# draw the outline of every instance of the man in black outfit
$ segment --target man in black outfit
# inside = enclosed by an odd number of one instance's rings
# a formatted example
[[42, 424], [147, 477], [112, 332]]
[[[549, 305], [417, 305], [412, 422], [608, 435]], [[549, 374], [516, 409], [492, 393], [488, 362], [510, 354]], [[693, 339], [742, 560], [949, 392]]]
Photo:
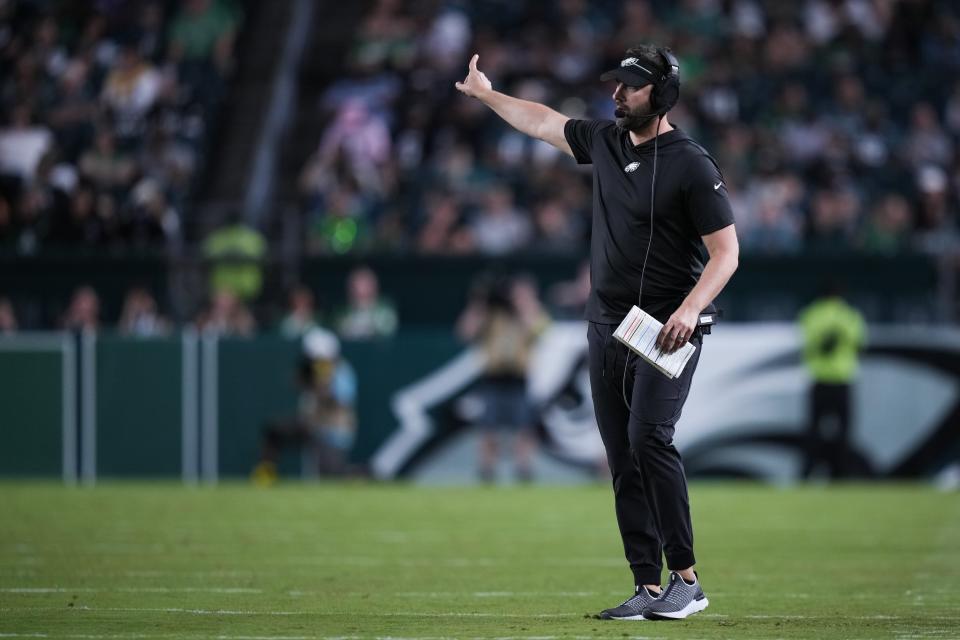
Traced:
[[[591, 248], [591, 292], [587, 307], [590, 377], [597, 420], [612, 472], [616, 513], [627, 559], [634, 576], [635, 594], [619, 606], [602, 611], [599, 617], [606, 619], [684, 618], [705, 608], [708, 602], [697, 580], [686, 481], [680, 456], [672, 443], [674, 426], [683, 408], [702, 345], [702, 325], [712, 321], [713, 302], [738, 266], [738, 248], [733, 216], [721, 173], [712, 157], [685, 133], [668, 122], [666, 114], [679, 97], [679, 66], [670, 50], [644, 45], [628, 50], [619, 67], [600, 77], [615, 82], [614, 99], [616, 120], [572, 120], [545, 106], [496, 92], [484, 74], [477, 69], [477, 54], [470, 60], [468, 77], [455, 88], [481, 101], [519, 131], [548, 142], [583, 164], [593, 164], [593, 214]], [[635, 303], [665, 324], [656, 344], [669, 353], [690, 341], [697, 349], [679, 378], [670, 379], [638, 357], [634, 357], [611, 335]], [[667, 588], [660, 590], [663, 555], [671, 572]], [[705, 246], [709, 259], [704, 263], [702, 250]]]

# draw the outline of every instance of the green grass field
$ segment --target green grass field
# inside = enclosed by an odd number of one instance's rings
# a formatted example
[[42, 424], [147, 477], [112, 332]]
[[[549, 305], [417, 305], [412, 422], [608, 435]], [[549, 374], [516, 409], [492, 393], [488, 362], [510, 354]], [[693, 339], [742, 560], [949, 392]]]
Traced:
[[104, 484], [94, 489], [68, 489], [52, 484], [0, 483], [0, 637], [293, 639], [298, 638], [624, 638], [960, 638], [960, 494], [942, 494], [923, 486], [859, 486], [780, 489], [742, 484], [693, 484], [692, 492], [701, 580], [712, 605], [703, 613], [680, 622], [607, 622], [589, 616], [626, 598], [632, 588], [613, 518], [612, 497], [609, 487], [419, 488], [396, 485], [287, 485], [264, 491], [242, 485], [192, 489], [166, 484]]

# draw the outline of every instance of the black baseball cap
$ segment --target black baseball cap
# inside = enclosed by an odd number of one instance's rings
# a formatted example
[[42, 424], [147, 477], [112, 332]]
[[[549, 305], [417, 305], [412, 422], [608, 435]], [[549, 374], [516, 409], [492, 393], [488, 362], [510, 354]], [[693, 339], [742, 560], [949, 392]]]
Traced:
[[636, 57], [627, 57], [622, 60], [618, 68], [603, 73], [600, 77], [600, 81], [615, 80], [629, 86], [640, 87], [657, 82], [663, 74], [661, 70], [654, 66], [649, 61]]

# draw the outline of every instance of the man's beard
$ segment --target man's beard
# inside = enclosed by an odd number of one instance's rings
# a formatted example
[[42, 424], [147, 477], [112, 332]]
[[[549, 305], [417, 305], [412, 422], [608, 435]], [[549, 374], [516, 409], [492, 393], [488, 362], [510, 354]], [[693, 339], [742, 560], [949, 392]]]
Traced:
[[647, 108], [638, 109], [631, 111], [618, 107], [615, 112], [616, 118], [616, 126], [621, 130], [630, 131], [636, 133], [642, 133], [659, 114], [650, 114]]

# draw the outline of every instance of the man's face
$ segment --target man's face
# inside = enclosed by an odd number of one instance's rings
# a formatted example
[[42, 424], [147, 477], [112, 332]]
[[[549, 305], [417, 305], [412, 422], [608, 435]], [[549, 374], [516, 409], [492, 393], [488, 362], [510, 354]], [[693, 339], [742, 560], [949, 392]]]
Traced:
[[616, 123], [619, 128], [635, 132], [643, 129], [652, 120], [654, 116], [649, 115], [651, 110], [650, 99], [652, 88], [650, 84], [641, 87], [629, 86], [619, 81], [612, 96], [616, 106]]

